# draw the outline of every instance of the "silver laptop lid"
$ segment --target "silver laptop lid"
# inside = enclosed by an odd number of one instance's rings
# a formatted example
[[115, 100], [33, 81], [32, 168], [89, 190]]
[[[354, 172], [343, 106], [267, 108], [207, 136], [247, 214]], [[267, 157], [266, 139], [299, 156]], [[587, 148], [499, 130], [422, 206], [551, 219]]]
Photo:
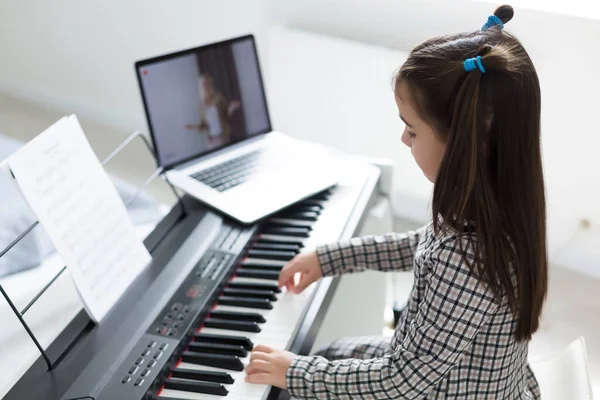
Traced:
[[136, 62], [135, 66], [149, 128], [159, 165], [166, 169], [272, 130], [254, 37], [247, 35], [229, 40], [164, 55]]

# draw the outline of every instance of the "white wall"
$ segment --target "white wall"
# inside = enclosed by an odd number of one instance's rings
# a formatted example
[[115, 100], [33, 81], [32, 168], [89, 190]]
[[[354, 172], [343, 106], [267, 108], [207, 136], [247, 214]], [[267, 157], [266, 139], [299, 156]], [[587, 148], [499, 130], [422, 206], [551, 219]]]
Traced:
[[[397, 160], [396, 189], [412, 200], [412, 214], [417, 213], [419, 203], [425, 211], [431, 190], [397, 139], [401, 129], [391, 102], [376, 110], [374, 96], [386, 96], [391, 72], [404, 61], [396, 49], [406, 50], [432, 35], [479, 28], [493, 9], [493, 5], [477, 1], [455, 0], [432, 1], [418, 0], [182, 0], [175, 2], [144, 1], [139, 0], [91, 2], [72, 0], [3, 2], [0, 18], [0, 89], [8, 90], [129, 129], [146, 127], [132, 63], [138, 59], [248, 32], [256, 33], [268, 85], [279, 84], [287, 87], [270, 88], [269, 104], [276, 128], [330, 143], [337, 143], [346, 150], [371, 156], [390, 156]], [[597, 117], [600, 106], [597, 96], [600, 92], [599, 53], [600, 21], [517, 8], [515, 19], [506, 27], [521, 38], [535, 62], [541, 79], [543, 100], [543, 144], [547, 183], [550, 250], [553, 260], [600, 276], [600, 248], [591, 244], [600, 242], [600, 177], [596, 154], [600, 146]], [[326, 61], [330, 55], [315, 49], [300, 49], [295, 57], [310, 67], [293, 76], [287, 71], [271, 71], [273, 57], [267, 53], [266, 29], [271, 21], [387, 48], [372, 50], [383, 57], [360, 61], [361, 69], [370, 79], [355, 76], [344, 82]], [[335, 57], [340, 68], [354, 63], [352, 48], [350, 44]], [[318, 72], [320, 67], [327, 79], [303, 84], [298, 84], [306, 75]], [[577, 234], [582, 217], [592, 220], [591, 230]], [[337, 112], [332, 117], [330, 104], [348, 104], [348, 113]], [[335, 118], [329, 125], [314, 124], [314, 113], [323, 120]], [[305, 60], [299, 55], [316, 53], [321, 59]], [[294, 103], [288, 101], [291, 96], [299, 99]], [[370, 85], [377, 79], [377, 88]]]
[[[592, 243], [600, 243], [600, 178], [597, 153], [600, 148], [600, 135], [597, 118], [600, 107], [600, 76], [597, 72], [600, 64], [600, 53], [596, 51], [600, 43], [600, 21], [517, 8], [514, 19], [506, 28], [516, 34], [528, 50], [537, 68], [541, 83], [543, 143], [547, 191], [550, 255], [553, 261], [600, 277], [600, 248]], [[415, 204], [415, 198], [425, 211], [430, 195], [430, 187], [423, 183], [419, 171], [410, 166], [410, 156], [390, 132], [400, 132], [400, 127], [384, 113], [393, 111], [393, 105], [382, 104], [382, 112], [378, 114], [371, 104], [379, 101], [369, 96], [372, 92], [372, 74], [391, 74], [391, 61], [397, 53], [397, 67], [403, 62], [401, 53], [431, 36], [453, 32], [479, 29], [495, 6], [486, 3], [465, 1], [381, 0], [370, 1], [354, 0], [306, 0], [302, 2], [273, 0], [270, 7], [271, 19], [290, 26], [365, 43], [362, 47], [355, 47], [354, 60], [350, 47], [342, 57], [322, 49], [316, 51], [322, 58], [313, 61], [321, 64], [333, 87], [345, 94], [336, 98], [348, 105], [347, 118], [339, 120], [340, 132], [331, 132], [335, 139], [315, 126], [310, 137], [321, 137], [352, 151], [387, 156], [397, 151], [396, 189], [411, 200], [410, 213], [422, 216]], [[345, 89], [339, 87], [336, 77], [348, 78], [346, 72], [358, 64], [366, 75], [346, 82]], [[335, 93], [327, 94], [317, 87], [314, 102], [328, 102], [323, 96], [336, 97]], [[580, 222], [585, 217], [593, 222], [590, 230], [579, 232]], [[362, 135], [350, 134], [353, 124], [358, 124], [363, 130], [364, 139], [358, 139]], [[360, 114], [361, 108], [372, 119], [371, 132]], [[335, 63], [338, 72], [332, 70], [328, 58], [335, 58], [346, 63]], [[291, 96], [301, 96], [299, 85], [294, 85], [295, 91], [289, 91]], [[313, 50], [304, 49], [302, 55], [295, 55], [298, 62]], [[367, 44], [388, 47], [387, 53]], [[379, 150], [375, 153], [373, 141], [378, 141]], [[370, 69], [363, 65], [369, 61], [374, 64]], [[402, 209], [402, 202], [396, 202], [397, 209]], [[279, 102], [283, 96], [282, 92], [279, 98], [270, 100]], [[280, 70], [272, 74], [284, 74]], [[373, 57], [366, 61], [362, 57]]]
[[146, 124], [133, 67], [136, 60], [250, 32], [257, 34], [259, 41], [264, 28], [266, 0], [188, 0], [168, 1], [116, 0], [94, 1], [62, 0], [34, 0], [30, 1], [5, 1], [0, 8], [0, 89], [32, 98], [131, 130], [145, 128]]

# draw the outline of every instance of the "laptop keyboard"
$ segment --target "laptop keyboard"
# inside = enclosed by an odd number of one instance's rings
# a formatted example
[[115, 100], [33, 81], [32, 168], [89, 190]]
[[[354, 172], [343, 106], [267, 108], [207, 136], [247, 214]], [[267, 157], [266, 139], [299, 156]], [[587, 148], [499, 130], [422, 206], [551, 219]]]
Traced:
[[239, 185], [245, 182], [256, 172], [261, 150], [259, 149], [228, 161], [191, 175], [191, 177], [203, 183], [220, 192], [221, 192]]

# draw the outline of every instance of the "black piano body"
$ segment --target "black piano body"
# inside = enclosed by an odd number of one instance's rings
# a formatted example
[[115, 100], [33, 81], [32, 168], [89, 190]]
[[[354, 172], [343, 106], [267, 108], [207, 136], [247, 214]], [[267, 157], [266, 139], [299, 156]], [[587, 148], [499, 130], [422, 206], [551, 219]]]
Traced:
[[[57, 362], [50, 372], [41, 356], [5, 396], [4, 400], [59, 400], [82, 399], [105, 400], [157, 398], [172, 370], [211, 311], [211, 305], [222, 298], [224, 288], [238, 270], [248, 273], [277, 273], [277, 268], [262, 271], [254, 266], [240, 267], [248, 252], [259, 241], [276, 244], [279, 237], [294, 244], [295, 235], [308, 236], [312, 234], [310, 222], [321, 221], [320, 230], [336, 225], [331, 234], [318, 236], [332, 241], [353, 236], [360, 230], [370, 206], [376, 199], [380, 171], [375, 167], [370, 166], [350, 175], [347, 181], [276, 214], [260, 224], [244, 226], [223, 217], [187, 196], [166, 215], [144, 242], [154, 260], [141, 274], [100, 324], [93, 324], [83, 309], [47, 349], [50, 358]], [[316, 284], [287, 344], [287, 349], [298, 354], [308, 354], [336, 289], [338, 278], [326, 278]], [[330, 206], [344, 209], [320, 221], [319, 206], [325, 214]], [[282, 391], [271, 387], [261, 398], [277, 399]], [[286, 221], [307, 221], [306, 225], [286, 225]], [[333, 204], [330, 200], [332, 195], [337, 197]]]

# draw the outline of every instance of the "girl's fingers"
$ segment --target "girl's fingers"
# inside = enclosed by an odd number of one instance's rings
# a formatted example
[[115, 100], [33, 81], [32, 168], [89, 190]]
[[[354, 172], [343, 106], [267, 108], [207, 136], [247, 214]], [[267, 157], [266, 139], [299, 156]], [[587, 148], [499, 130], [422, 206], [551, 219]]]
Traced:
[[249, 375], [247, 374], [245, 378], [246, 382], [250, 383], [259, 384], [272, 384], [274, 381], [274, 379], [270, 373], [266, 372], [258, 372], [260, 373], [256, 373]]
[[288, 286], [290, 281], [294, 282], [293, 281], [293, 277], [296, 272], [296, 268], [297, 268], [295, 261], [294, 260], [296, 259], [292, 259], [290, 262], [283, 267], [280, 273], [278, 281], [278, 285], [280, 288], [284, 286]]
[[268, 362], [263, 360], [258, 359], [250, 362], [246, 368], [245, 368], [247, 375], [264, 372], [272, 372], [274, 368], [272, 364]]
[[253, 352], [258, 352], [269, 353], [273, 352], [273, 348], [270, 347], [266, 345], [261, 344], [257, 344], [253, 349]]

